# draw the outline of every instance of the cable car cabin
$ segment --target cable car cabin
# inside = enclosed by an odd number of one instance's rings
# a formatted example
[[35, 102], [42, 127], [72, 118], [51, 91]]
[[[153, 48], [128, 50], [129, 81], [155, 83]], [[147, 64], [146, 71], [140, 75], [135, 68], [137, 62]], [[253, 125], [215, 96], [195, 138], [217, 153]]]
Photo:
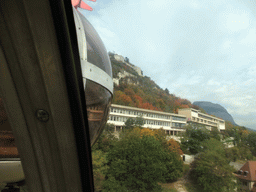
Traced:
[[25, 183], [29, 191], [43, 192], [45, 191], [64, 192], [94, 191], [91, 157], [91, 147], [101, 133], [107, 118], [113, 92], [112, 69], [107, 52], [99, 36], [93, 27], [76, 8], [81, 7], [86, 7], [82, 1], [72, 1], [74, 8], [69, 0], [52, 1], [46, 0], [37, 1], [29, 0], [14, 1], [2, 0], [0, 4], [0, 99], [0, 186], [7, 186], [1, 191], [19, 191], [19, 186]]

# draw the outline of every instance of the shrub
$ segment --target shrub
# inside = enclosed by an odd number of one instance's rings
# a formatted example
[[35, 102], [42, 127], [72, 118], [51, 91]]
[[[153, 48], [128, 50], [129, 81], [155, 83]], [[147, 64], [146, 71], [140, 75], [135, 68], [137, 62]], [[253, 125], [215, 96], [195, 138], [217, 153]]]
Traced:
[[[169, 153], [162, 145], [154, 136], [147, 135], [141, 136], [139, 129], [135, 129], [135, 130], [128, 132], [122, 137], [108, 153], [107, 158], [109, 163], [109, 167], [104, 185], [105, 190], [113, 191], [131, 190], [132, 191], [158, 191], [159, 189], [158, 183], [167, 180], [173, 180], [177, 178], [177, 176], [181, 176], [182, 170], [182, 162], [180, 159], [178, 154], [174, 153]], [[111, 184], [111, 180], [112, 181], [119, 184]], [[118, 190], [116, 188], [118, 185]]]

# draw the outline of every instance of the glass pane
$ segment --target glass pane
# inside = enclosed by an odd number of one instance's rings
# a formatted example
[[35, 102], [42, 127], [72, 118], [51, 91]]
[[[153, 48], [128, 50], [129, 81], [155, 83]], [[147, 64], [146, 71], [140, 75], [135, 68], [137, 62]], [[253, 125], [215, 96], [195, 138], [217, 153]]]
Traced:
[[19, 156], [17, 148], [15, 145], [15, 140], [13, 135], [12, 132], [10, 124], [8, 120], [7, 114], [5, 108], [4, 108], [2, 99], [0, 97], [0, 158], [19, 158]]
[[18, 150], [15, 144], [15, 139], [13, 135], [11, 126], [8, 120], [8, 117], [6, 111], [4, 107], [3, 99], [1, 97], [0, 100], [0, 192], [4, 189], [11, 191], [19, 191], [24, 192], [28, 191], [24, 185], [25, 184], [24, 179], [24, 174], [22, 169], [21, 162], [19, 156]]

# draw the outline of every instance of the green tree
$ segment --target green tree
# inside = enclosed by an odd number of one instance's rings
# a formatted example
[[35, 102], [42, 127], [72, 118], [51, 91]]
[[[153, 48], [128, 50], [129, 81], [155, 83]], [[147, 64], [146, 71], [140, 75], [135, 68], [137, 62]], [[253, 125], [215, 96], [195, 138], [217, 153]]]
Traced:
[[197, 125], [189, 125], [187, 126], [186, 127], [186, 132], [185, 132], [181, 141], [181, 147], [183, 152], [188, 152], [192, 154], [195, 154], [201, 151], [202, 151], [202, 142], [210, 138], [210, 131], [203, 126]]
[[128, 118], [125, 123], [125, 128], [128, 129], [133, 128], [135, 123], [135, 119], [133, 118]]
[[128, 118], [125, 123], [125, 127], [128, 129], [130, 129], [136, 127], [142, 128], [142, 127], [144, 124], [144, 119], [141, 117], [138, 117], [134, 118]]
[[112, 134], [115, 130], [115, 125], [113, 124], [106, 123], [103, 131], [103, 134]]
[[222, 143], [216, 139], [210, 138], [212, 139], [207, 140], [203, 143], [204, 151], [199, 154], [198, 158], [194, 161], [193, 166], [192, 174], [195, 181], [202, 189], [202, 191], [209, 192], [217, 192], [215, 191], [224, 192], [229, 192], [227, 191], [233, 192], [236, 186], [235, 179], [233, 175], [233, 168], [229, 165], [229, 161], [225, 158], [225, 151]]
[[95, 150], [103, 150], [101, 151], [105, 152], [109, 151], [118, 140], [113, 133], [114, 131], [114, 125], [112, 124], [106, 124], [104, 129], [102, 133], [99, 137], [97, 141], [93, 146], [92, 149]]
[[226, 157], [229, 161], [246, 160], [251, 160], [253, 159], [253, 155], [250, 149], [250, 147], [242, 143], [241, 143], [236, 146], [231, 148], [227, 148], [225, 149], [226, 153]]
[[252, 132], [248, 135], [247, 142], [251, 149], [254, 156], [255, 155], [256, 157], [256, 132]]
[[219, 141], [221, 140], [221, 134], [218, 129], [214, 127], [214, 129], [213, 127], [210, 133], [211, 137], [214, 138]]
[[[107, 179], [104, 184], [105, 191], [121, 191], [126, 189], [133, 191], [158, 191], [159, 189], [158, 182], [165, 181], [166, 179], [173, 180], [180, 176], [182, 171], [182, 162], [177, 155], [167, 152], [156, 138], [152, 136], [141, 136], [138, 131], [131, 131], [123, 137], [120, 140], [108, 154], [107, 158], [109, 162], [109, 168], [107, 174]], [[114, 186], [112, 183], [115, 182]], [[118, 189], [115, 187], [118, 186]]]
[[164, 175], [164, 178], [166, 182], [171, 182], [176, 180], [182, 176], [183, 172], [183, 162], [179, 154], [175, 152], [167, 152], [166, 157], [165, 163], [166, 165], [167, 170]]
[[135, 122], [134, 126], [137, 127], [142, 128], [142, 127], [144, 124], [144, 119], [141, 117], [137, 117], [135, 118]]
[[93, 168], [94, 184], [95, 191], [101, 191], [103, 189], [102, 186], [105, 176], [106, 171], [108, 167], [107, 167], [106, 163], [107, 164], [106, 154], [104, 153], [100, 150], [93, 150], [92, 153], [92, 164]]

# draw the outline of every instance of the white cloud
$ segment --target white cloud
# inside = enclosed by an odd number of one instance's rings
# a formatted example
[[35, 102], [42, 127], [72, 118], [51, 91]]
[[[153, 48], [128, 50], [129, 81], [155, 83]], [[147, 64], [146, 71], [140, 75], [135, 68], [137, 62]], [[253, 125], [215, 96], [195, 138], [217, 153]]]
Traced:
[[249, 68], [248, 71], [248, 75], [256, 77], [256, 66], [253, 66]]
[[256, 29], [254, 28], [252, 30], [251, 28], [248, 32], [248, 35], [239, 42], [243, 44], [255, 45], [256, 39]]
[[249, 79], [242, 83], [244, 86], [251, 86], [253, 83], [256, 87], [256, 83], [255, 79]]
[[220, 84], [221, 83], [213, 79], [210, 79], [207, 83], [207, 85], [211, 85], [209, 86], [213, 85], [217, 86], [215, 85], [219, 86]]
[[229, 33], [239, 32], [241, 30], [248, 28], [251, 22], [251, 17], [248, 11], [245, 6], [240, 6], [244, 8], [245, 9], [239, 8], [235, 7], [237, 6], [232, 5], [228, 5], [224, 11], [219, 15], [219, 22], [224, 28], [222, 29], [226, 29]]
[[236, 123], [239, 125], [244, 126], [250, 128], [252, 128], [256, 130], [255, 125], [255, 116], [256, 114], [252, 115], [254, 116], [244, 116], [240, 117], [242, 116], [237, 116], [236, 119]]

